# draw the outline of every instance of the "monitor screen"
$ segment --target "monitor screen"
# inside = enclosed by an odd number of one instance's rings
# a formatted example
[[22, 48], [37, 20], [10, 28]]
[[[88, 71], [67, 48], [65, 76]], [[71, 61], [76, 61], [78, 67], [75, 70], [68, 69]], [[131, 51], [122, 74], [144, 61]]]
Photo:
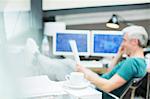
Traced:
[[75, 40], [77, 45], [77, 50], [78, 48], [79, 55], [89, 55], [90, 53], [90, 31], [82, 30], [66, 30], [64, 31], [56, 32], [55, 36], [54, 34], [53, 43], [53, 51], [54, 55], [73, 55], [71, 49], [70, 45], [69, 40]]
[[112, 56], [116, 55], [117, 52], [119, 48], [123, 38], [121, 37], [123, 37], [123, 33], [120, 31], [92, 31], [92, 38], [91, 51], [91, 55], [96, 56]]

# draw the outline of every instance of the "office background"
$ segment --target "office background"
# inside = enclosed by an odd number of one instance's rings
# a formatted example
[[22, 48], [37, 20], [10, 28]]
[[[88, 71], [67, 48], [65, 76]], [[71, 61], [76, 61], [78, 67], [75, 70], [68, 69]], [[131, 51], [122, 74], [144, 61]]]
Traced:
[[[11, 48], [7, 48], [6, 45], [11, 45], [8, 47], [15, 46], [19, 47], [25, 45], [27, 38], [31, 37], [36, 41], [39, 47], [41, 46], [44, 35], [44, 22], [65, 22], [68, 29], [98, 30], [113, 30], [105, 26], [106, 22], [111, 18], [112, 14], [116, 14], [120, 16], [125, 20], [134, 24], [141, 25], [145, 27], [149, 34], [149, 41], [150, 39], [150, 0], [127, 0], [123, 2], [119, 0], [83, 0], [46, 0], [0, 0], [0, 55], [0, 77], [1, 81], [0, 86], [1, 87], [0, 92], [6, 93], [0, 95], [0, 97], [5, 97], [5, 99], [17, 99], [15, 98], [11, 98], [20, 94], [16, 92], [16, 87], [14, 83], [8, 83], [14, 81], [14, 79], [12, 80], [14, 74], [18, 76], [16, 72], [22, 73], [21, 69], [27, 65], [21, 62], [18, 56], [14, 57], [15, 56], [8, 55], [7, 51], [17, 52], [18, 50]], [[121, 27], [120, 30], [126, 26], [124, 23], [121, 23]], [[53, 9], [48, 7], [63, 7], [61, 8], [55, 8]], [[8, 58], [13, 59], [9, 61]], [[42, 2], [46, 2], [43, 5]], [[6, 97], [5, 94], [9, 94]], [[65, 6], [60, 6], [64, 4]], [[8, 88], [13, 90], [6, 89]], [[66, 7], [68, 8], [62, 8]]]

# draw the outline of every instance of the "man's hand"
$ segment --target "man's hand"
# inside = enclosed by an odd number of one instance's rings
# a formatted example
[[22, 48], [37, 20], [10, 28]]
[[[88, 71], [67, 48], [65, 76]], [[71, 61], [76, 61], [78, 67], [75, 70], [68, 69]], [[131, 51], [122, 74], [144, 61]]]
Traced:
[[122, 56], [125, 52], [125, 46], [124, 48], [123, 44], [121, 44], [119, 49], [117, 53], [121, 58]]
[[77, 64], [76, 67], [76, 71], [80, 72], [84, 72], [83, 73], [88, 69], [84, 67], [79, 64]]
[[107, 70], [108, 72], [112, 70], [114, 67], [115, 66], [117, 65], [122, 58], [122, 57], [125, 52], [125, 46], [124, 48], [123, 43], [121, 44], [116, 56], [115, 56], [111, 62], [111, 63], [108, 69]]
[[87, 68], [84, 67], [78, 64], [76, 66], [76, 71], [84, 73], [86, 79], [90, 81], [93, 76], [94, 75], [95, 75], [97, 74], [93, 72]]

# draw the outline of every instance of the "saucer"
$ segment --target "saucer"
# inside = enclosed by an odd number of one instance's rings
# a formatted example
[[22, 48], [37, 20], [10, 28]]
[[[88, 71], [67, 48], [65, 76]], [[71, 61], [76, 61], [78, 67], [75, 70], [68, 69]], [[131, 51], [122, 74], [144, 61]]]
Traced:
[[68, 81], [67, 80], [64, 84], [64, 88], [65, 87], [76, 89], [80, 89], [88, 87], [90, 84], [90, 82], [88, 81], [86, 81], [78, 85], [74, 85], [72, 84]]

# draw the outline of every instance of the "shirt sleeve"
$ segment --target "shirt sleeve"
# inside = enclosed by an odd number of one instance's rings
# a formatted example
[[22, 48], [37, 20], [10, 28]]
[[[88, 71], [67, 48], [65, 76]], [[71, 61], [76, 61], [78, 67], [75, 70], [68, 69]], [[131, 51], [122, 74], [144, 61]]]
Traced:
[[136, 71], [134, 67], [135, 67], [134, 64], [133, 60], [131, 59], [127, 60], [123, 63], [125, 64], [122, 64], [121, 68], [117, 71], [117, 74], [123, 78], [124, 80], [128, 81], [133, 78], [133, 77], [136, 73]]
[[123, 62], [119, 62], [111, 71], [102, 75], [101, 77], [106, 79], [110, 79], [115, 73], [116, 75], [116, 72], [122, 63]]

